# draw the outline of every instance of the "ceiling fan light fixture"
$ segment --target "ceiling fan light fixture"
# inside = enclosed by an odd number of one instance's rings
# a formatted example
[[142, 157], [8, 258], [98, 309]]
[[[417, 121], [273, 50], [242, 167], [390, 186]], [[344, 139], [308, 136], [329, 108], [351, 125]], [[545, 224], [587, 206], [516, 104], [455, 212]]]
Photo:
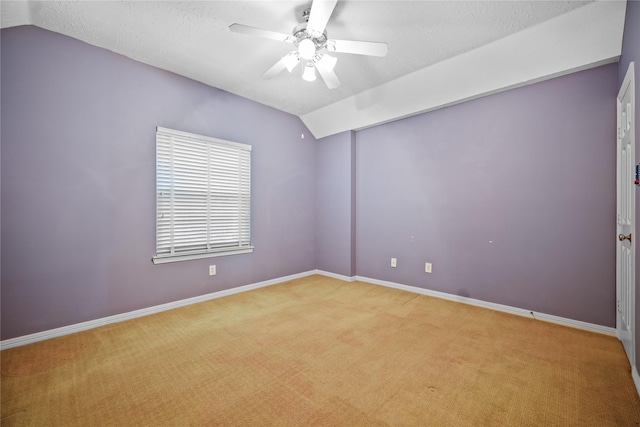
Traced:
[[310, 38], [306, 38], [299, 42], [298, 47], [298, 52], [303, 59], [308, 60], [312, 59], [316, 52], [316, 47], [314, 42]]
[[305, 65], [302, 77], [305, 81], [311, 82], [316, 80], [315, 66], [314, 66], [312, 62], [310, 62]]

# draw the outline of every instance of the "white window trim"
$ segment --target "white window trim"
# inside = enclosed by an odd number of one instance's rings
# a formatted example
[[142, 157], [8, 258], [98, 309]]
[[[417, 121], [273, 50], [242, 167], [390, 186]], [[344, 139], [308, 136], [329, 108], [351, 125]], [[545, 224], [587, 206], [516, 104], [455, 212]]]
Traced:
[[[156, 138], [156, 253], [152, 258], [153, 264], [158, 264], [215, 257], [239, 254], [243, 254], [252, 252], [254, 248], [250, 243], [251, 237], [250, 216], [251, 184], [250, 186], [251, 166], [250, 153], [252, 148], [250, 145], [194, 134], [161, 127], [157, 127]], [[216, 241], [211, 242], [209, 232], [211, 229], [207, 227], [206, 236], [206, 245], [209, 247], [190, 251], [185, 249], [176, 251], [173, 244], [173, 221], [170, 222], [172, 230], [170, 234], [164, 234], [165, 239], [168, 238], [171, 240], [170, 246], [162, 245], [159, 247], [164, 247], [164, 252], [160, 253], [158, 245], [159, 232], [160, 204], [160, 187], [158, 187], [159, 171], [161, 158], [165, 165], [171, 161], [171, 182], [170, 189], [171, 194], [170, 199], [173, 207], [173, 194], [174, 170], [173, 162], [179, 160], [173, 160], [181, 157], [174, 157], [173, 146], [174, 142], [174, 138], [181, 140], [183, 145], [185, 141], [188, 143], [192, 142], [196, 144], [200, 143], [209, 144], [213, 147], [219, 147], [218, 149], [226, 150], [223, 147], [235, 148], [240, 150], [238, 161], [239, 171], [241, 180], [238, 182], [239, 188], [243, 188], [242, 192], [238, 193], [238, 197], [242, 197], [241, 194], [248, 194], [249, 200], [249, 209], [247, 215], [249, 215], [248, 221], [248, 236], [247, 234], [247, 223], [244, 221], [245, 226], [240, 226], [243, 222], [239, 223], [238, 233], [239, 241], [239, 245], [224, 247], [213, 247], [209, 246]], [[167, 159], [166, 153], [161, 157], [159, 147], [159, 140], [162, 139], [166, 143], [168, 137], [170, 139], [171, 153]], [[207, 171], [205, 172], [206, 176], [204, 182], [206, 182], [206, 188], [209, 189], [212, 184], [209, 177], [211, 172], [210, 165], [208, 161], [200, 163], [200, 166], [206, 164]], [[228, 175], [222, 175], [222, 181], [215, 181], [218, 182], [218, 191], [225, 191], [224, 180]], [[177, 155], [182, 156], [186, 156], [189, 161], [189, 152], [191, 149], [190, 147]], [[242, 205], [238, 205], [240, 218], [244, 215], [242, 209]], [[215, 149], [207, 145], [206, 152], [207, 159], [211, 149]], [[240, 152], [248, 152], [248, 172], [241, 172], [247, 170], [247, 155]], [[202, 173], [198, 171], [194, 177], [202, 177]], [[207, 206], [209, 206], [209, 193], [207, 195]], [[191, 201], [187, 198], [186, 201], [188, 207]], [[221, 243], [226, 240], [223, 233]], [[197, 156], [193, 159], [203, 158]], [[168, 150], [165, 144], [164, 150]], [[171, 248], [171, 252], [168, 251], [169, 246]], [[207, 219], [206, 222], [210, 221], [212, 219]], [[187, 230], [187, 240], [189, 232]], [[183, 167], [182, 172], [186, 171]], [[200, 145], [201, 150], [203, 145]], [[224, 185], [220, 188], [219, 185]], [[164, 203], [167, 203], [166, 198]], [[210, 212], [207, 207], [207, 212]], [[183, 238], [186, 236], [183, 233]], [[249, 240], [246, 240], [247, 235]], [[197, 210], [194, 212], [201, 212]], [[232, 151], [230, 155], [233, 155]], [[184, 157], [182, 159], [184, 163]], [[223, 153], [222, 155], [226, 157]]]
[[155, 255], [152, 259], [154, 264], [160, 264], [183, 261], [217, 257], [242, 254], [249, 253], [253, 252], [254, 246], [250, 246], [242, 249], [232, 250], [226, 250], [218, 252], [197, 253], [191, 254], [174, 255], [160, 256]]

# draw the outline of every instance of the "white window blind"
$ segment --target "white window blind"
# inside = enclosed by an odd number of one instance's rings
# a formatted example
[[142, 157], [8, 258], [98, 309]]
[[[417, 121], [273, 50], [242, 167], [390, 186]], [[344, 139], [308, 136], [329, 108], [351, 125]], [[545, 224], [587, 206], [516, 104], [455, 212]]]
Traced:
[[159, 127], [156, 133], [156, 254], [153, 258], [154, 263], [158, 263], [250, 252], [253, 248], [250, 243], [250, 191], [251, 169], [251, 146]]

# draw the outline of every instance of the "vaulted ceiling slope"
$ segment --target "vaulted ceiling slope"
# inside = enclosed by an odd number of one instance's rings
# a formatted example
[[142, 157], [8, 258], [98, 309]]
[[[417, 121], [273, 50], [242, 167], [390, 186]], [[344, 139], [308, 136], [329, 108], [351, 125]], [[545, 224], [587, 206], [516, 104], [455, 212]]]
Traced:
[[237, 23], [289, 34], [301, 20], [302, 12], [311, 5], [311, 0], [300, 1], [1, 1], [1, 28], [22, 25], [34, 25], [63, 34], [250, 99], [300, 117], [316, 138], [354, 129], [361, 129], [489, 94], [618, 60], [621, 51], [626, 1], [339, 1], [326, 28], [329, 38], [388, 42], [389, 52], [384, 58], [338, 53], [335, 71], [342, 83], [337, 89], [328, 89], [320, 79], [310, 83], [301, 79], [299, 67], [290, 74], [286, 71], [269, 80], [261, 78], [261, 74], [292, 49], [290, 44], [230, 32], [228, 26]]

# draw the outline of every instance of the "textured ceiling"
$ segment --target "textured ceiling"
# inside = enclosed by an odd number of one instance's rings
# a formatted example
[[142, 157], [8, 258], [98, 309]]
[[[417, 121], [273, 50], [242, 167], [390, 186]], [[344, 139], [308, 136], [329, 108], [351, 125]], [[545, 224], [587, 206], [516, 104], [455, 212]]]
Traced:
[[[157, 1], [1, 1], [2, 27], [31, 24], [76, 38], [137, 60], [190, 78], [302, 117], [316, 117], [315, 121], [330, 120], [332, 117], [317, 117], [320, 111], [330, 111], [331, 116], [340, 113], [336, 106], [345, 105], [356, 96], [376, 88], [384, 88], [414, 73], [426, 70], [527, 30], [531, 31], [544, 23], [589, 7], [590, 1], [339, 1], [327, 26], [328, 38], [388, 42], [389, 54], [383, 58], [335, 53], [338, 60], [335, 70], [343, 85], [330, 91], [319, 78], [314, 82], [304, 82], [300, 76], [302, 66], [290, 74], [285, 71], [269, 81], [259, 76], [293, 48], [289, 44], [230, 32], [227, 26], [238, 23], [288, 34], [301, 20], [302, 11], [312, 4], [307, 1], [189, 1], [183, 2]], [[312, 131], [317, 137], [356, 127], [348, 123], [336, 129]], [[368, 125], [410, 114], [390, 112], [387, 116], [364, 123]]]

